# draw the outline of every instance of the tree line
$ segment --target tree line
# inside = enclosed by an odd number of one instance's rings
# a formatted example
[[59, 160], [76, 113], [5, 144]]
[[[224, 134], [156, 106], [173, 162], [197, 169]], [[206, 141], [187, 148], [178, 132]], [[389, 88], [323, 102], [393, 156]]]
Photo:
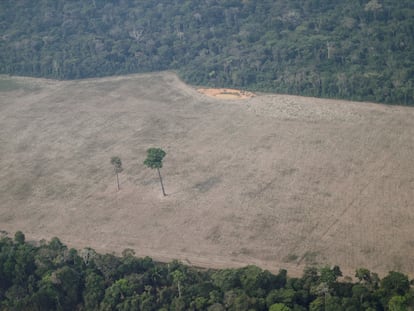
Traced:
[[175, 70], [187, 82], [198, 85], [245, 88], [255, 91], [264, 91], [356, 100], [364, 100], [414, 106], [414, 2], [410, 0], [329, 0], [292, 0], [234, 1], [224, 0], [178, 1], [161, 0], [155, 1], [125, 0], [106, 1], [56, 0], [1, 0], [0, 5], [0, 73], [62, 79], [72, 79], [164, 70]]
[[339, 266], [309, 267], [304, 270], [302, 277], [297, 278], [289, 277], [286, 270], [281, 270], [276, 275], [255, 266], [247, 266], [243, 268], [218, 270], [193, 268], [174, 261], [167, 263], [156, 262], [149, 257], [137, 258], [131, 249], [124, 250], [121, 257], [111, 254], [100, 254], [89, 248], [78, 250], [66, 247], [56, 236], [49, 241], [27, 242], [23, 233], [18, 230], [12, 239], [4, 231], [0, 238], [0, 310], [151, 310], [207, 310], [211, 311], [234, 310], [280, 311], [325, 310], [339, 311], [364, 310], [409, 310], [414, 307], [414, 293], [408, 277], [401, 273], [392, 271], [382, 279], [376, 274], [366, 269], [356, 269], [355, 281], [343, 277]]

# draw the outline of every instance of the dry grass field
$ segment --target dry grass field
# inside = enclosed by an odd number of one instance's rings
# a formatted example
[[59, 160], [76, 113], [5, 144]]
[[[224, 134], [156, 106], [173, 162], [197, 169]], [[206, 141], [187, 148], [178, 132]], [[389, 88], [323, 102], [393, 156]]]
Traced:
[[[382, 274], [394, 269], [413, 275], [414, 269], [414, 108], [279, 95], [263, 94], [250, 98], [227, 100], [217, 97], [209, 97], [184, 84], [172, 72], [74, 81], [58, 81], [2, 76], [0, 83], [0, 229], [11, 233], [21, 229], [32, 240], [58, 236], [64, 243], [77, 248], [89, 246], [99, 251], [119, 252], [126, 248], [134, 249], [138, 256], [148, 255], [159, 260], [178, 259], [188, 264], [211, 267], [237, 267], [248, 264], [255, 264], [272, 271], [287, 267], [290, 275], [301, 274], [304, 265], [338, 264], [350, 276], [357, 267], [365, 267]], [[162, 196], [156, 172], [143, 166], [143, 162], [148, 147], [162, 147], [167, 153], [162, 171], [168, 196]], [[125, 170], [120, 174], [121, 190], [116, 192], [116, 181], [110, 161], [111, 156], [120, 156]]]

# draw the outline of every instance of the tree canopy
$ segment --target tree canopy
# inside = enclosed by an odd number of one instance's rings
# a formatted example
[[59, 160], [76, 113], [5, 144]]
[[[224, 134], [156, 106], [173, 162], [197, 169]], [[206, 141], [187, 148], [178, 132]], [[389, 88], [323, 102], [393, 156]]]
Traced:
[[159, 148], [149, 148], [147, 151], [147, 157], [144, 161], [144, 164], [148, 167], [153, 169], [158, 168], [156, 169], [162, 168], [163, 164], [163, 162], [162, 161], [166, 154], [166, 152]]
[[117, 156], [113, 156], [110, 161], [111, 164], [113, 165], [115, 173], [119, 173], [123, 171], [122, 164], [122, 163], [121, 159]]
[[414, 2], [410, 0], [351, 0], [347, 1], [293, 0], [234, 1], [222, 0], [194, 1], [174, 1], [164, 0], [152, 1], [124, 0], [120, 1], [2, 0], [0, 4], [0, 73], [62, 79], [71, 79], [175, 69], [185, 81], [197, 85], [244, 88], [253, 90], [389, 103], [414, 105]]
[[150, 257], [136, 258], [132, 250], [125, 250], [120, 257], [110, 254], [99, 254], [89, 248], [81, 250], [69, 249], [57, 238], [48, 241], [26, 243], [23, 233], [18, 232], [13, 240], [6, 235], [0, 236], [0, 310], [183, 310], [255, 310], [259, 311], [276, 310], [284, 311], [293, 310], [299, 311], [310, 310], [407, 310], [414, 307], [413, 291], [406, 275], [398, 272], [391, 272], [381, 280], [371, 278], [371, 283], [367, 284], [365, 277], [360, 278], [362, 272], [364, 276], [375, 274], [366, 269], [359, 269], [357, 281], [342, 281], [337, 279], [339, 267], [306, 268], [302, 277], [298, 278], [289, 277], [286, 270], [282, 270], [276, 275], [254, 266], [237, 269], [213, 270], [192, 268], [175, 261], [166, 264], [155, 262]]

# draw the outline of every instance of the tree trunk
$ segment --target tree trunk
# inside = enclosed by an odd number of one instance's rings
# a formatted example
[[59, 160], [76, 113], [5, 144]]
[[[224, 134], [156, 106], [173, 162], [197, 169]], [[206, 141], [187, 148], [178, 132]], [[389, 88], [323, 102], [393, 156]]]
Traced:
[[116, 173], [117, 185], [118, 192], [120, 190], [120, 186], [119, 181], [118, 173]]
[[178, 287], [179, 294], [179, 298], [181, 298], [181, 288], [179, 280], [177, 283]]
[[158, 173], [159, 177], [162, 190], [163, 196], [167, 196], [166, 195], [162, 179], [161, 174], [159, 168], [157, 168]]

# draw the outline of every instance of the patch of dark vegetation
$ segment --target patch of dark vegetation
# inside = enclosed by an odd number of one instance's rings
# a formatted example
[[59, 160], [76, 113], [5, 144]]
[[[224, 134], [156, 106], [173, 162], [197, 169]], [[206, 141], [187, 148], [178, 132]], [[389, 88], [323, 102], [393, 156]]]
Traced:
[[[414, 104], [414, 77], [413, 73], [414, 55], [413, 19], [414, 5], [412, 0], [320, 1], [301, 0], [293, 1], [194, 1], [190, 2], [161, 0], [151, 2], [126, 0], [114, 3], [102, 1], [60, 0], [37, 3], [31, 0], [2, 0], [0, 4], [0, 19], [2, 23], [0, 42], [0, 73], [62, 79], [73, 79], [165, 70], [177, 70], [183, 79], [195, 85], [250, 89], [250, 90], [410, 105]], [[16, 87], [9, 84], [6, 89]]]
[[[305, 268], [302, 278], [289, 278], [286, 269], [275, 275], [256, 266], [248, 266], [239, 269], [209, 270], [187, 266], [177, 261], [166, 263], [155, 262], [150, 257], [136, 258], [132, 249], [125, 249], [120, 257], [110, 254], [99, 254], [89, 247], [77, 252], [74, 248], [69, 249], [56, 237], [49, 242], [29, 243], [25, 241], [25, 235], [19, 231], [11, 239], [1, 230], [0, 243], [0, 305], [2, 310], [182, 310], [255, 310], [259, 311], [276, 310], [408, 310], [414, 307], [414, 296], [408, 277], [401, 273], [392, 271], [382, 279], [367, 269], [356, 269], [355, 282], [348, 276], [341, 282], [342, 272], [338, 266], [317, 268], [313, 267]], [[250, 254], [248, 249], [241, 249], [242, 253]]]

